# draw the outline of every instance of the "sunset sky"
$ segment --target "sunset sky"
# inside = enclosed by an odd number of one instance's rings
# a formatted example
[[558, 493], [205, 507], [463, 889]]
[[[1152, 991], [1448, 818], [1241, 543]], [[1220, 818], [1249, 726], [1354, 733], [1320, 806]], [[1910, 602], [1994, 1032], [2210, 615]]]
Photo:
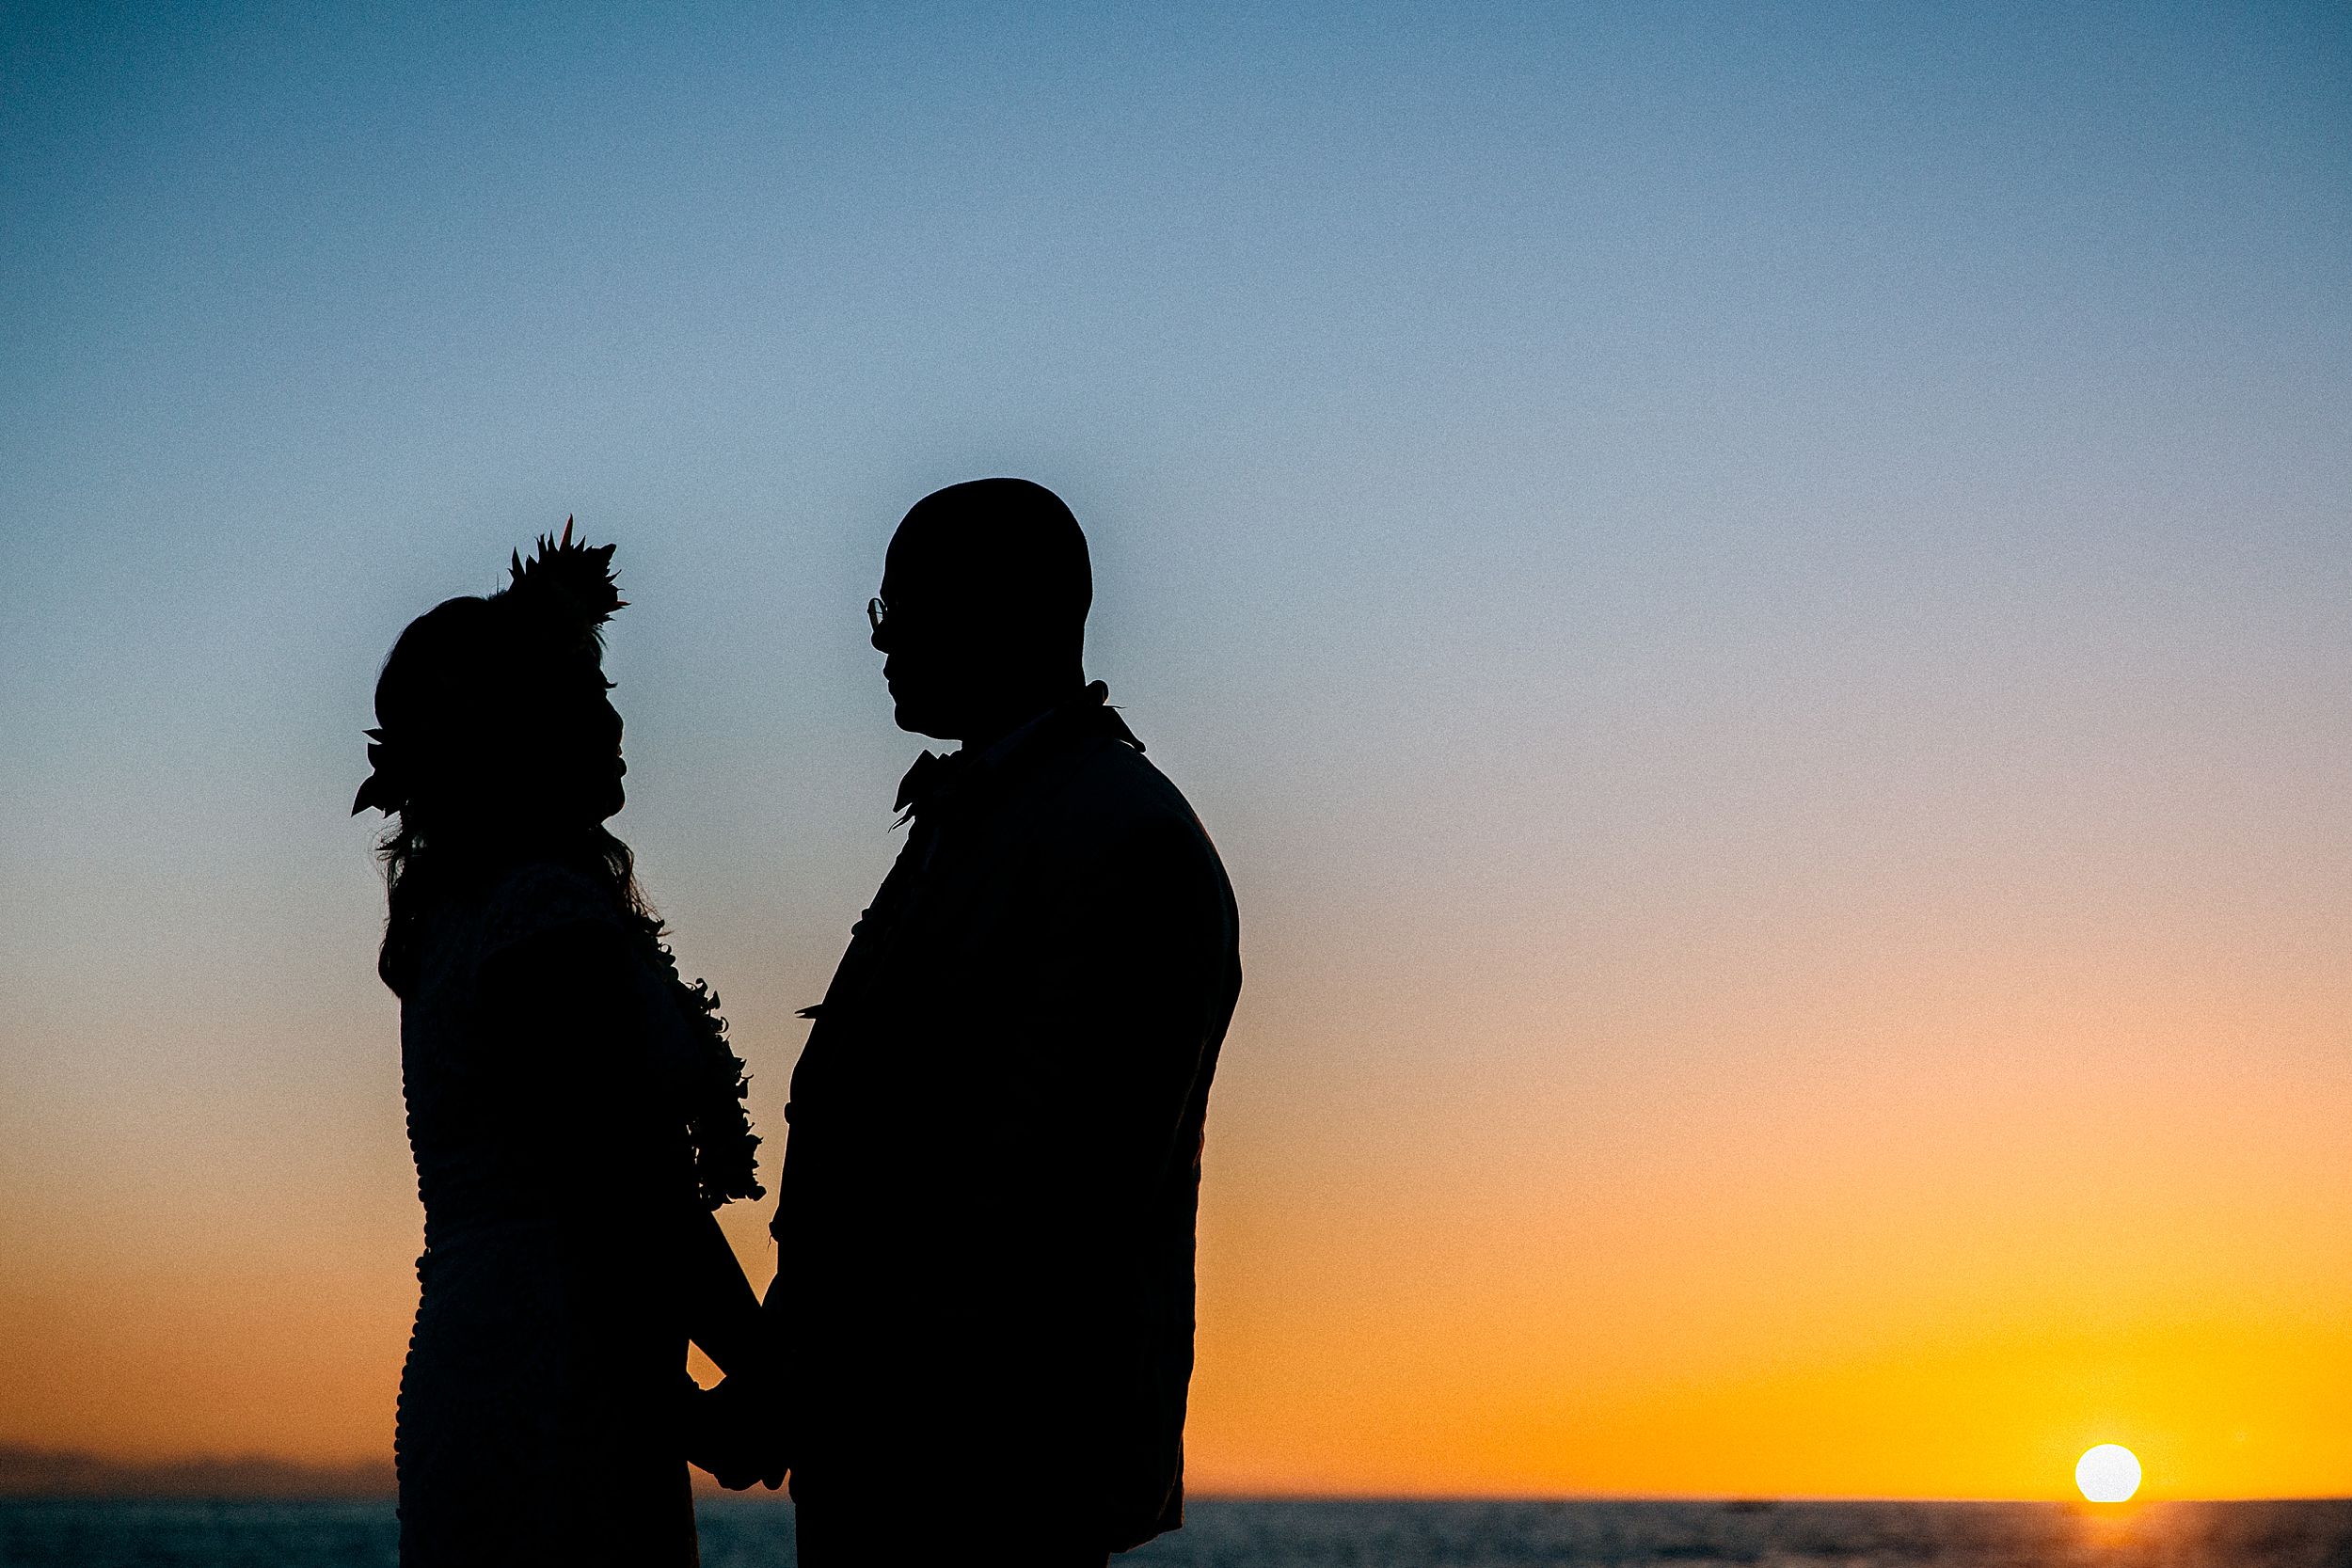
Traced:
[[[444, 596], [495, 588], [509, 549], [576, 514], [632, 601], [611, 633], [632, 800], [619, 820], [687, 965], [723, 994], [772, 1158], [802, 1022], [893, 852], [891, 790], [920, 741], [894, 730], [862, 610], [899, 514], [938, 484], [1007, 472], [1057, 487], [1089, 530], [1099, 578], [1089, 663], [1215, 833], [1241, 898], [1248, 984], [1211, 1107], [1190, 1470], [1198, 1490], [2062, 1497], [2090, 1444], [2131, 1446], [2154, 1497], [2352, 1494], [2352, 13], [2331, 5], [1751, 5], [6, 7], [0, 35], [0, 1445], [339, 1462], [388, 1453], [421, 1227], [401, 1117], [396, 1005], [375, 980], [377, 819], [350, 819], [375, 669], [405, 622]], [[725, 1215], [758, 1284], [770, 1274], [763, 1203]]]

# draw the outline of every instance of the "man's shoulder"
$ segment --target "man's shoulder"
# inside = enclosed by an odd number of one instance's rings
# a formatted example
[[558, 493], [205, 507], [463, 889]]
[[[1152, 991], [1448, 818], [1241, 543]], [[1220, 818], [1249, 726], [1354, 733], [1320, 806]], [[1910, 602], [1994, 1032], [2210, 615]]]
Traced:
[[1120, 836], [1136, 832], [1174, 832], [1206, 840], [1207, 836], [1192, 806], [1178, 786], [1134, 745], [1108, 736], [1089, 740], [1073, 758], [1058, 805], [1075, 827], [1081, 826]]

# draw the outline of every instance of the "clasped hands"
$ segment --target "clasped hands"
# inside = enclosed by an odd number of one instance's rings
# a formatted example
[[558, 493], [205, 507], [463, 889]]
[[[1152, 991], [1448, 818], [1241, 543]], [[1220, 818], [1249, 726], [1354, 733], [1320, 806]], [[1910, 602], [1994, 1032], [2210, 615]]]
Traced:
[[790, 1465], [782, 1418], [786, 1410], [772, 1376], [736, 1372], [707, 1389], [697, 1388], [688, 1402], [687, 1459], [711, 1474], [724, 1489], [741, 1491], [757, 1484], [772, 1491], [783, 1485]]

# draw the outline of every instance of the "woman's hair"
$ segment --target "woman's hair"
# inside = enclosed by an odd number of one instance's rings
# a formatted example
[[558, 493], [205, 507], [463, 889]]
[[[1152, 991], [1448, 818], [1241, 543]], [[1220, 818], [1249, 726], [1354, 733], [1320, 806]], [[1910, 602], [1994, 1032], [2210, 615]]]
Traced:
[[363, 788], [361, 805], [377, 804], [394, 816], [378, 852], [387, 871], [389, 916], [377, 970], [389, 988], [405, 997], [414, 976], [422, 917], [453, 895], [479, 889], [501, 870], [530, 859], [557, 859], [589, 876], [634, 920], [657, 934], [660, 926], [635, 881], [632, 853], [588, 802], [591, 779], [564, 776], [594, 761], [597, 736], [586, 726], [593, 698], [606, 689], [596, 641], [551, 636], [543, 617], [503, 595], [450, 599], [411, 623], [395, 643], [376, 685], [377, 744], [369, 749], [377, 772]]
[[633, 853], [604, 823], [619, 804], [618, 721], [604, 695], [599, 626], [620, 605], [608, 570], [612, 546], [573, 546], [568, 523], [563, 545], [543, 539], [532, 562], [515, 560], [513, 586], [492, 596], [449, 599], [411, 623], [397, 640], [378, 679], [369, 756], [375, 771], [358, 791], [354, 813], [375, 805], [392, 820], [377, 852], [387, 871], [388, 917], [378, 960], [378, 975], [405, 1001], [417, 981], [421, 941], [433, 913], [454, 900], [485, 892], [503, 872], [532, 862], [555, 862], [583, 876], [609, 896], [632, 938], [642, 942], [707, 1049], [685, 1112], [702, 1196], [714, 1208], [734, 1196], [758, 1196], [754, 1136], [743, 1113], [744, 1066], [727, 1042], [718, 997], [703, 981], [685, 983], [663, 939], [664, 927], [635, 879]]

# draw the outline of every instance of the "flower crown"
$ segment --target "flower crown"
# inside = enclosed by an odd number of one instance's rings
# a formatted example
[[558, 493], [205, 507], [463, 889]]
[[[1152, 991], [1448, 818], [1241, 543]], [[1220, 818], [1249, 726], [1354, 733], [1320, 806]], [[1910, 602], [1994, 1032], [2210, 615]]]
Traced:
[[[489, 596], [487, 602], [526, 617], [558, 647], [601, 644], [601, 627], [628, 602], [620, 598], [611, 563], [616, 546], [591, 546], [573, 538], [574, 519], [568, 515], [561, 539], [542, 534], [529, 562], [511, 551], [510, 584]], [[389, 816], [403, 810], [411, 791], [411, 769], [404, 763], [411, 746], [398, 743], [381, 727], [363, 731], [371, 741], [366, 752], [373, 771], [355, 795], [352, 815], [373, 807]]]
[[538, 538], [533, 557], [527, 562], [516, 552], [511, 552], [510, 585], [492, 598], [531, 610], [567, 630], [575, 626], [582, 637], [600, 640], [600, 629], [627, 601], [620, 599], [611, 563], [616, 546], [591, 546], [573, 540], [573, 519], [568, 515], [560, 541], [544, 534]]

